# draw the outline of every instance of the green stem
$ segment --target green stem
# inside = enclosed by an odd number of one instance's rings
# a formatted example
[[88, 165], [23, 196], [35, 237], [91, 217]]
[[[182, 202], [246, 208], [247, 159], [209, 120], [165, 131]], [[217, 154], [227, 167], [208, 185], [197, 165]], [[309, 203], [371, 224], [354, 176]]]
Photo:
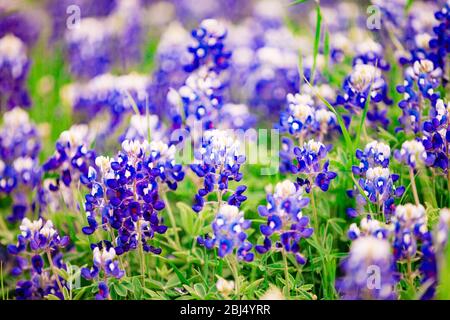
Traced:
[[420, 201], [419, 198], [415, 181], [415, 178], [414, 173], [412, 168], [410, 166], [409, 170], [411, 182], [411, 185], [415, 202], [417, 206], [420, 205]]
[[145, 268], [146, 270], [145, 263], [145, 259], [143, 247], [142, 236], [140, 220], [139, 219], [137, 223], [138, 235], [138, 240], [140, 243], [140, 245], [138, 247], [138, 251], [140, 259], [141, 275], [142, 282], [142, 286], [146, 285], [145, 284]]
[[311, 190], [311, 204], [313, 212], [314, 220], [315, 229], [318, 236], [319, 229], [319, 225], [317, 209], [315, 202], [314, 189], [314, 187], [312, 187]]
[[63, 287], [60, 281], [59, 276], [53, 263], [50, 251], [46, 251], [47, 257], [49, 261], [50, 267], [54, 276], [56, 277], [56, 281], [62, 295], [63, 294], [64, 296], [64, 292]]
[[164, 193], [162, 193], [162, 197], [168, 212], [170, 223], [171, 221], [171, 225], [174, 231], [175, 241], [179, 249], [180, 247], [181, 249], [181, 244], [180, 239], [178, 234], [178, 230], [173, 212], [167, 197], [167, 195], [164, 191]]
[[240, 284], [239, 279], [238, 262], [236, 256], [233, 254], [232, 254], [228, 256], [228, 262], [234, 278], [235, 280], [235, 293], [238, 300], [240, 299]]
[[284, 270], [286, 286], [287, 290], [287, 297], [285, 298], [289, 299], [290, 297], [290, 291], [289, 278], [288, 263], [286, 255], [286, 253], [283, 249], [282, 251], [282, 254], [284, 266]]

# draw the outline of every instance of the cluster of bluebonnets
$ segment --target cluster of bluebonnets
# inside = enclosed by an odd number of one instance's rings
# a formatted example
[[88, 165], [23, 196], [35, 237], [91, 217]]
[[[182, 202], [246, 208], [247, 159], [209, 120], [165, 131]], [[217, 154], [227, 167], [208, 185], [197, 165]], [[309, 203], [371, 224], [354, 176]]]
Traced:
[[[59, 134], [50, 156], [43, 159], [46, 131], [32, 120], [26, 108], [45, 108], [34, 105], [26, 84], [32, 65], [31, 54], [43, 22], [29, 12], [0, 6], [0, 113], [3, 119], [0, 129], [0, 209], [6, 208], [0, 229], [18, 230], [17, 240], [1, 236], [1, 245], [7, 244], [6, 268], [17, 280], [13, 296], [18, 299], [71, 299], [73, 287], [67, 276], [73, 266], [65, 264], [73, 251], [80, 250], [79, 239], [89, 242], [83, 255], [89, 259], [79, 271], [85, 282], [93, 282], [95, 299], [112, 299], [111, 288], [117, 281], [138, 275], [144, 287], [151, 268], [146, 257], [156, 254], [170, 261], [186, 247], [201, 248], [228, 262], [235, 282], [217, 281], [217, 290], [227, 298], [235, 287], [239, 299], [240, 267], [276, 258], [284, 263], [286, 292], [291, 293], [289, 268], [302, 270], [320, 256], [317, 243], [329, 243], [323, 201], [336, 201], [336, 192], [345, 194], [347, 208], [337, 205], [343, 213], [331, 214], [345, 218], [348, 254], [341, 259], [340, 274], [333, 285], [338, 299], [398, 299], [406, 286], [415, 293], [407, 298], [436, 299], [450, 230], [450, 214], [444, 202], [450, 200], [450, 109], [448, 102], [450, 38], [450, 1], [372, 1], [381, 13], [379, 27], [369, 31], [364, 13], [354, 2], [301, 4], [312, 10], [302, 10], [278, 0], [204, 1], [202, 11], [190, 0], [162, 1], [126, 0], [102, 1], [48, 1], [45, 12], [51, 22], [48, 45], [61, 49], [71, 81], [60, 88], [61, 108], [70, 108], [74, 123]], [[270, 126], [281, 132], [277, 183], [266, 186], [266, 199], [251, 208], [254, 196], [247, 185], [250, 163], [245, 137], [237, 131], [259, 126]], [[188, 179], [198, 190], [189, 189], [191, 211], [203, 224], [194, 238], [180, 238], [183, 227], [171, 201], [185, 186]], [[57, 229], [51, 219], [59, 212], [71, 212], [77, 217], [76, 234]], [[438, 204], [431, 203], [422, 190], [430, 186], [416, 180], [428, 176], [446, 192]], [[138, 69], [148, 58], [142, 49], [148, 38], [158, 39], [151, 73]], [[309, 29], [321, 31], [316, 42], [291, 26], [301, 19], [310, 20]], [[82, 18], [67, 26], [66, 9], [70, 6], [81, 8]], [[258, 141], [253, 134], [250, 143]]]

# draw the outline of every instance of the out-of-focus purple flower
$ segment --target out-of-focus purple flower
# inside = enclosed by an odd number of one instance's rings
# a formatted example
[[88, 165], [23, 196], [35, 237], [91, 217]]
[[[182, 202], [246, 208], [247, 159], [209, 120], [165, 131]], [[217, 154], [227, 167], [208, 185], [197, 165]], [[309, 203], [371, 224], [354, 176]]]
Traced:
[[347, 233], [350, 240], [354, 240], [361, 237], [365, 237], [372, 236], [376, 238], [383, 239], [388, 239], [392, 234], [393, 230], [392, 225], [388, 225], [379, 221], [379, 220], [374, 219], [371, 215], [367, 215], [367, 216], [361, 219], [359, 226], [355, 223], [351, 224]]
[[122, 121], [125, 116], [136, 112], [133, 105], [136, 105], [140, 114], [145, 115], [147, 111], [153, 113], [153, 108], [149, 103], [149, 99], [150, 77], [135, 73], [117, 76], [107, 73], [96, 77], [85, 83], [74, 83], [66, 87], [64, 97], [76, 113], [78, 113], [88, 120], [90, 120], [95, 116], [104, 112], [109, 120], [104, 127], [99, 130], [100, 141], [104, 139], [104, 135], [111, 135], [111, 129], [116, 128]]
[[422, 205], [404, 204], [406, 205], [400, 205], [396, 207], [395, 215], [393, 215], [392, 222], [395, 227], [393, 248], [394, 246], [394, 255], [396, 259], [411, 259], [416, 255], [418, 248], [417, 242], [425, 238], [430, 236], [427, 227], [427, 221], [425, 209]]
[[137, 0], [118, 1], [114, 11], [109, 15], [105, 17], [89, 17], [81, 19], [78, 23], [78, 25], [68, 29], [65, 33], [65, 37], [67, 52], [70, 64], [70, 71], [79, 78], [90, 78], [110, 71], [113, 66], [118, 65], [125, 71], [130, 64], [140, 60], [141, 42], [141, 38], [142, 32], [141, 27], [140, 6]]
[[67, 11], [70, 6], [73, 5], [77, 6], [80, 10], [81, 18], [85, 19], [89, 17], [104, 17], [109, 15], [113, 11], [117, 4], [117, 0], [98, 0], [94, 2], [87, 0], [50, 0], [47, 4], [47, 8], [52, 20], [52, 32], [51, 39], [54, 41], [62, 38], [67, 29], [67, 21], [68, 15]]
[[153, 104], [160, 106], [154, 111], [162, 117], [167, 116], [164, 106], [171, 107], [167, 100], [167, 95], [170, 88], [180, 88], [184, 83], [188, 75], [183, 67], [189, 63], [191, 58], [189, 52], [185, 51], [188, 46], [190, 38], [188, 33], [180, 24], [173, 22], [166, 28], [161, 36], [158, 46], [155, 59], [156, 63], [156, 67], [152, 74], [152, 82], [150, 90], [150, 96]]
[[11, 196], [13, 201], [11, 214], [7, 217], [10, 222], [21, 221], [30, 210], [33, 209], [33, 203], [30, 203], [29, 196], [32, 191], [39, 185], [42, 174], [37, 158], [41, 147], [39, 134], [35, 125], [31, 122], [27, 113], [18, 107], [4, 114], [4, 123], [0, 130], [0, 194]]
[[11, 34], [8, 34], [0, 38], [0, 112], [11, 109], [15, 107], [29, 107], [31, 104], [30, 98], [25, 87], [25, 83], [30, 64], [27, 54], [27, 49], [24, 43], [17, 37]]
[[11, 34], [15, 36], [25, 43], [26, 45], [30, 47], [35, 44], [38, 39], [40, 33], [41, 25], [40, 21], [34, 17], [33, 12], [27, 12], [29, 11], [21, 12], [15, 11], [7, 12], [9, 11], [4, 12], [0, 7], [0, 38], [1, 38], [8, 34]]
[[219, 73], [229, 67], [229, 62], [231, 55], [231, 51], [227, 50], [225, 46], [224, 41], [227, 35], [227, 29], [222, 23], [214, 19], [205, 19], [200, 24], [200, 26], [192, 31], [192, 36], [196, 42], [194, 45], [188, 47], [188, 51], [192, 54], [192, 61], [184, 67], [187, 72], [191, 72], [201, 67], [206, 67], [208, 71], [212, 71]]
[[424, 146], [421, 141], [415, 140], [408, 140], [410, 141], [405, 141], [402, 145], [400, 150], [395, 150], [394, 155], [395, 159], [401, 163], [407, 164], [409, 166], [414, 169], [424, 163], [427, 157]]
[[352, 242], [350, 249], [349, 255], [342, 263], [342, 268], [345, 275], [336, 282], [336, 286], [339, 293], [343, 299], [354, 300], [366, 299], [381, 300], [390, 300], [396, 298], [395, 286], [397, 282], [397, 278], [395, 274], [395, 265], [393, 256], [391, 252], [391, 246], [387, 240], [371, 237], [361, 237]]

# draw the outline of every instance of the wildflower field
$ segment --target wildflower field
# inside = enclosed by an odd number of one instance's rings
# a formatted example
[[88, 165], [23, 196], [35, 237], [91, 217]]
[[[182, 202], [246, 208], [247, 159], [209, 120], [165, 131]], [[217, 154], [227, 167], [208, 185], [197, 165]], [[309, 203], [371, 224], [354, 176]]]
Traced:
[[450, 299], [450, 248], [447, 244], [450, 227], [450, 108], [448, 103], [450, 68], [450, 0], [374, 0], [370, 1], [258, 0], [52, 0], [40, 1], [0, 0], [0, 299], [99, 300], [229, 300], [301, 300], [378, 299], [383, 300]]

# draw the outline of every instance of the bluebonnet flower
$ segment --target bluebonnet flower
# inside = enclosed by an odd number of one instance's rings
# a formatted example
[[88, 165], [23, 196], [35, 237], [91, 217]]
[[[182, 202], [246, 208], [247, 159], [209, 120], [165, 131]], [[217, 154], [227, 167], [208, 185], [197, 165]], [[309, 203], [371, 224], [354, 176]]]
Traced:
[[[119, 279], [123, 277], [126, 271], [120, 269], [118, 260], [116, 258], [116, 253], [114, 248], [111, 243], [107, 241], [104, 241], [97, 244], [92, 244], [91, 248], [93, 251], [93, 264], [92, 268], [82, 268], [81, 273], [84, 278], [88, 280], [91, 280], [95, 278], [104, 279], [106, 280], [109, 277]], [[99, 293], [96, 295], [96, 299], [99, 300], [110, 299], [108, 286], [106, 282], [100, 281], [98, 284]]]
[[41, 30], [42, 25], [38, 18], [35, 16], [33, 11], [24, 10], [24, 8], [20, 8], [20, 10], [13, 5], [10, 8], [6, 7], [6, 11], [4, 7], [0, 8], [0, 38], [2, 38], [8, 34], [11, 34], [18, 38], [25, 43], [27, 47], [33, 46], [37, 41], [39, 37]]
[[30, 202], [29, 198], [29, 194], [36, 189], [40, 182], [42, 172], [37, 158], [40, 150], [40, 138], [36, 126], [31, 122], [27, 113], [18, 107], [4, 114], [4, 123], [0, 130], [0, 195], [4, 195], [11, 196], [13, 203], [11, 213], [8, 217], [8, 221], [13, 223], [22, 220], [28, 212], [34, 208], [34, 201]]
[[395, 227], [393, 243], [394, 255], [397, 260], [404, 261], [408, 264], [408, 272], [407, 276], [413, 281], [415, 278], [415, 274], [411, 273], [412, 263], [417, 257], [420, 257], [419, 261], [420, 281], [424, 289], [421, 299], [430, 299], [434, 296], [437, 276], [437, 272], [436, 251], [432, 235], [427, 226], [427, 215], [423, 206], [419, 205], [406, 204], [398, 206], [392, 220]]
[[388, 111], [385, 109], [381, 110], [379, 104], [382, 103], [389, 105], [393, 102], [387, 97], [388, 89], [386, 81], [380, 69], [376, 66], [369, 64], [355, 64], [352, 73], [344, 79], [343, 89], [344, 93], [337, 96], [336, 104], [344, 106], [352, 114], [361, 112], [366, 105], [370, 94], [370, 101], [371, 101], [367, 115], [368, 120], [372, 122], [378, 122], [386, 127], [389, 122], [386, 116]]
[[389, 239], [393, 233], [392, 224], [387, 224], [383, 223], [378, 220], [373, 218], [369, 213], [368, 215], [360, 220], [359, 226], [355, 223], [351, 224], [347, 233], [350, 240], [352, 241], [361, 237], [365, 237], [372, 236], [376, 238], [383, 239]]
[[90, 120], [97, 115], [103, 115], [102, 112], [106, 113], [107, 121], [103, 121], [103, 127], [98, 129], [100, 138], [104, 138], [103, 136], [111, 134], [111, 129], [115, 129], [121, 122], [126, 115], [134, 113], [133, 104], [137, 106], [140, 114], [145, 115], [148, 111], [153, 112], [152, 107], [149, 103], [148, 99], [148, 95], [150, 88], [150, 77], [141, 74], [133, 73], [117, 76], [107, 73], [96, 77], [85, 83], [74, 83], [66, 87], [63, 93], [63, 97], [75, 112], [83, 116], [86, 120]]
[[300, 264], [306, 264], [306, 259], [300, 252], [300, 243], [301, 239], [308, 238], [312, 235], [313, 229], [309, 227], [309, 217], [303, 216], [302, 209], [309, 204], [309, 198], [303, 197], [304, 193], [304, 189], [297, 184], [293, 183], [288, 180], [278, 183], [275, 187], [275, 192], [267, 195], [267, 206], [259, 206], [258, 211], [261, 216], [267, 219], [267, 224], [260, 225], [260, 230], [264, 237], [264, 244], [255, 246], [257, 253], [264, 253], [272, 248], [272, 239], [274, 235], [279, 235], [275, 245], [275, 249], [283, 250], [294, 254], [297, 262]]
[[109, 71], [113, 63], [113, 54], [112, 50], [113, 38], [113, 30], [108, 25], [108, 20], [105, 18], [99, 18], [89, 17], [81, 19], [78, 26], [67, 30], [65, 35], [66, 47], [71, 72], [78, 77], [87, 78], [93, 77]]
[[189, 34], [178, 22], [172, 22], [164, 31], [159, 41], [155, 57], [156, 67], [152, 74], [152, 83], [150, 89], [150, 96], [153, 104], [160, 106], [153, 111], [161, 117], [166, 115], [164, 105], [168, 108], [172, 107], [166, 98], [170, 88], [180, 88], [184, 83], [189, 74], [184, 70], [184, 66], [188, 64], [190, 60], [190, 54], [186, 50], [189, 44]]
[[438, 222], [436, 226], [435, 234], [436, 240], [436, 245], [437, 251], [441, 254], [443, 254], [448, 242], [448, 237], [450, 229], [450, 210], [446, 208], [442, 209], [441, 209]]
[[180, 128], [183, 124], [190, 130], [194, 125], [195, 121], [202, 121], [202, 126], [205, 130], [212, 129], [214, 125], [219, 119], [219, 112], [223, 105], [222, 91], [224, 87], [220, 79], [218, 74], [213, 71], [209, 71], [205, 68], [201, 68], [188, 76], [184, 85], [177, 91], [173, 90], [168, 93], [168, 98], [173, 108], [173, 113], [172, 117], [174, 130]]
[[427, 59], [416, 60], [412, 66], [407, 68], [405, 74], [405, 79], [403, 85], [397, 86], [397, 91], [404, 95], [403, 100], [400, 101], [398, 105], [402, 110], [402, 117], [400, 118], [400, 122], [406, 132], [413, 132], [417, 134], [422, 130], [425, 105], [425, 100], [429, 100], [433, 106], [440, 95], [436, 89], [440, 82], [442, 71], [439, 67], [435, 68], [433, 62]]
[[256, 118], [254, 114], [252, 114], [248, 106], [244, 104], [225, 103], [221, 111], [219, 117], [220, 121], [218, 121], [217, 126], [218, 129], [233, 129], [240, 130], [238, 129], [246, 130], [254, 127], [256, 123]]
[[395, 226], [393, 247], [394, 249], [394, 255], [396, 259], [412, 259], [417, 254], [418, 248], [418, 242], [423, 239], [430, 236], [427, 227], [427, 219], [425, 209], [422, 205], [414, 205], [409, 203], [404, 205], [400, 205], [396, 207], [395, 214], [392, 218], [392, 222]]
[[149, 148], [149, 156], [144, 162], [147, 169], [151, 170], [153, 175], [158, 178], [159, 182], [164, 183], [170, 190], [176, 190], [179, 182], [183, 180], [185, 175], [182, 165], [177, 163], [175, 157], [176, 151], [176, 146], [173, 144], [169, 145], [161, 141], [155, 140], [150, 143]]
[[[163, 234], [168, 228], [162, 224], [162, 220], [157, 213], [165, 207], [164, 203], [159, 198], [157, 180], [154, 171], [146, 165], [148, 146], [148, 142], [131, 141], [125, 140], [122, 144], [122, 151], [113, 159], [101, 156], [95, 159], [98, 170], [90, 167], [88, 176], [92, 191], [86, 195], [85, 207], [87, 214], [88, 225], [81, 230], [86, 234], [92, 234], [100, 227], [110, 232], [113, 239], [114, 249], [117, 255], [121, 255], [129, 251], [141, 248], [146, 252], [151, 252], [155, 254], [160, 254], [162, 250], [149, 244], [149, 240], [153, 238], [156, 233]], [[114, 230], [117, 230], [118, 236], [114, 235]]]
[[378, 206], [384, 215], [388, 221], [390, 216], [394, 211], [395, 207], [394, 198], [402, 196], [405, 190], [405, 186], [395, 186], [394, 184], [400, 177], [396, 174], [391, 174], [389, 167], [391, 152], [389, 146], [381, 142], [373, 141], [365, 146], [364, 151], [358, 149], [356, 152], [356, 157], [361, 163], [357, 166], [353, 166], [352, 171], [354, 175], [359, 176], [358, 184], [366, 196], [361, 195], [356, 189], [347, 192], [350, 197], [356, 197], [358, 209], [349, 208], [346, 213], [353, 218], [363, 209], [361, 208], [368, 204], [366, 200]]
[[337, 129], [337, 121], [335, 115], [324, 106], [318, 105], [309, 94], [287, 94], [288, 107], [287, 110], [281, 113], [280, 120], [280, 129], [287, 132], [298, 140], [303, 141], [312, 136], [316, 136], [319, 141], [323, 140], [324, 136], [328, 134], [332, 129]]
[[440, 168], [444, 173], [448, 172], [449, 163], [448, 154], [450, 140], [449, 117], [449, 111], [448, 103], [445, 103], [441, 98], [432, 103], [432, 107], [430, 111], [430, 119], [424, 122], [423, 129], [424, 136], [423, 136], [422, 140], [427, 156], [425, 162], [426, 165], [434, 168]]
[[305, 178], [298, 178], [297, 181], [300, 185], [305, 186], [305, 190], [309, 193], [312, 187], [316, 186], [323, 191], [327, 191], [332, 180], [336, 178], [337, 174], [333, 171], [329, 171], [329, 162], [326, 158], [329, 150], [325, 145], [318, 141], [310, 140], [303, 144], [303, 146], [294, 148], [294, 153], [298, 164], [291, 164], [291, 170], [293, 174], [302, 174], [306, 176]]
[[[446, 70], [446, 58], [450, 50], [450, 2], [447, 0], [442, 9], [435, 13], [435, 17], [440, 23], [433, 28], [434, 33], [434, 37], [430, 40], [429, 45], [433, 52], [429, 56], [434, 62], [437, 65], [443, 70]], [[449, 78], [444, 78], [444, 85], [448, 82]]]
[[421, 165], [426, 161], [427, 155], [424, 147], [421, 141], [415, 140], [408, 140], [410, 141], [405, 141], [402, 145], [400, 150], [395, 150], [394, 155], [395, 159], [401, 163], [403, 163], [409, 166], [414, 169]]
[[27, 54], [27, 49], [25, 44], [17, 37], [11, 34], [8, 34], [0, 38], [0, 74], [2, 75], [0, 78], [0, 100], [3, 102], [0, 106], [0, 113], [18, 106], [19, 107], [28, 107], [32, 104], [28, 93], [25, 87], [25, 83], [30, 64]]
[[115, 30], [113, 48], [112, 48], [117, 55], [115, 58], [120, 66], [125, 70], [131, 65], [140, 61], [141, 57], [141, 48], [143, 40], [144, 31], [142, 27], [141, 7], [140, 0], [118, 0], [117, 4], [110, 16], [109, 28], [114, 28]]
[[254, 253], [250, 252], [253, 247], [251, 243], [246, 240], [247, 236], [244, 231], [251, 226], [251, 221], [244, 219], [244, 214], [235, 206], [225, 204], [220, 206], [212, 224], [213, 235], [211, 236], [200, 237], [197, 239], [199, 244], [204, 246], [208, 249], [218, 248], [218, 255], [222, 258], [230, 254], [233, 254], [236, 248], [236, 254], [239, 260], [243, 260], [249, 262], [254, 259]]
[[293, 159], [295, 159], [294, 148], [296, 147], [291, 139], [287, 137], [282, 137], [281, 140], [281, 146], [279, 154], [280, 156], [280, 172], [283, 174], [287, 174], [292, 172], [292, 167]]
[[227, 50], [224, 44], [224, 40], [227, 34], [227, 31], [224, 25], [215, 19], [205, 19], [200, 24], [200, 26], [192, 31], [192, 36], [196, 42], [196, 43], [188, 48], [189, 51], [192, 55], [192, 62], [184, 67], [187, 72], [191, 72], [201, 67], [206, 67], [208, 71], [212, 71], [219, 73], [229, 67], [229, 60], [231, 56], [231, 52]]
[[255, 5], [256, 16], [248, 19], [236, 26], [230, 26], [228, 42], [233, 51], [230, 73], [230, 96], [233, 101], [242, 101], [264, 114], [275, 114], [285, 103], [286, 94], [298, 91], [299, 85], [298, 60], [298, 53], [299, 41], [283, 23], [283, 6], [276, 1], [262, 1]]
[[[381, 300], [392, 300], [396, 298], [395, 286], [398, 280], [396, 275], [394, 259], [391, 250], [391, 246], [387, 240], [370, 236], [368, 237], [361, 237], [352, 242], [350, 249], [349, 255], [342, 263], [342, 268], [345, 275], [336, 282], [336, 288], [343, 299], [354, 300], [368, 299]], [[373, 275], [376, 271], [376, 277], [379, 281], [374, 282]]]
[[90, 78], [108, 72], [117, 62], [125, 71], [130, 62], [137, 62], [140, 58], [141, 34], [140, 5], [137, 0], [118, 1], [110, 15], [103, 17], [83, 17], [75, 28], [68, 29], [65, 34], [66, 47], [70, 66], [70, 71], [78, 77], [85, 78]]
[[116, 6], [117, 4], [117, 0], [97, 0], [94, 6], [90, 0], [49, 0], [47, 4], [46, 8], [51, 18], [52, 30], [51, 39], [53, 42], [62, 38], [67, 28], [67, 8], [71, 5], [75, 5], [79, 7], [83, 18], [92, 17], [104, 17], [110, 15]]
[[422, 239], [421, 252], [422, 256], [420, 261], [421, 283], [426, 289], [421, 299], [432, 299], [435, 295], [436, 288], [438, 283], [440, 273], [442, 272], [442, 266], [445, 255], [445, 251], [447, 246], [450, 222], [450, 211], [446, 208], [440, 210], [440, 212], [438, 221], [433, 231], [433, 237], [426, 237]]
[[89, 167], [94, 165], [96, 151], [89, 149], [93, 139], [92, 135], [87, 125], [73, 125], [70, 129], [62, 132], [56, 144], [56, 149], [54, 155], [49, 158], [43, 165], [43, 170], [46, 172], [51, 172], [59, 174], [54, 184], [50, 185], [50, 191], [56, 191], [60, 188], [71, 188], [77, 181], [86, 181], [88, 176]]
[[[58, 274], [56, 269], [61, 269], [66, 270], [66, 266], [63, 262], [61, 258], [60, 250], [69, 244], [69, 236], [61, 237], [56, 229], [55, 231], [52, 221], [48, 219], [45, 223], [42, 219], [31, 221], [27, 218], [24, 218], [20, 227], [21, 232], [18, 236], [16, 245], [8, 245], [8, 252], [13, 255], [17, 256], [17, 265], [12, 271], [12, 275], [17, 276], [21, 275], [25, 272], [29, 270], [30, 280], [18, 280], [16, 288], [16, 295], [17, 299], [42, 299], [50, 293], [62, 299], [64, 298], [63, 293], [64, 287], [68, 287], [64, 280]], [[46, 268], [42, 255], [46, 255], [49, 267]], [[31, 256], [30, 260], [22, 256]]]
[[193, 210], [197, 212], [202, 210], [204, 203], [204, 198], [211, 192], [216, 191], [221, 195], [228, 190], [229, 181], [233, 180], [239, 182], [242, 178], [242, 173], [239, 172], [241, 166], [245, 161], [245, 156], [241, 150], [239, 140], [235, 139], [230, 133], [225, 130], [216, 130], [205, 131], [201, 147], [193, 153], [198, 163], [192, 164], [191, 168], [197, 176], [203, 179], [203, 188], [199, 189], [194, 201]]
[[[406, 79], [405, 84], [410, 87], [412, 82], [416, 83], [418, 87], [419, 91], [418, 93], [424, 98], [434, 101], [439, 97], [439, 93], [435, 91], [435, 90], [440, 83], [440, 81], [442, 74], [442, 69], [439, 67], [435, 67], [434, 63], [428, 59], [424, 59], [415, 61], [412, 67], [407, 68], [406, 73]], [[401, 93], [407, 92], [411, 97], [407, 96], [407, 98], [414, 98], [414, 95], [411, 94], [409, 90], [406, 89], [402, 86], [396, 88]]]
[[369, 38], [368, 40], [356, 44], [355, 49], [356, 53], [353, 59], [353, 65], [361, 64], [366, 65], [371, 65], [375, 66], [384, 71], [391, 69], [389, 63], [384, 59], [384, 55], [383, 48], [381, 44]]
[[17, 107], [3, 114], [3, 124], [0, 129], [0, 157], [5, 163], [10, 164], [17, 158], [22, 157], [29, 157], [33, 159], [37, 158], [41, 148], [40, 137], [37, 127], [30, 119], [28, 113], [24, 110], [18, 107]]
[[158, 141], [163, 139], [166, 134], [166, 129], [163, 122], [159, 118], [158, 116], [153, 114], [145, 115], [133, 114], [130, 119], [130, 123], [124, 134], [121, 138], [122, 141], [127, 140], [137, 140], [143, 142], [144, 140], [148, 140], [149, 134], [152, 139]]

